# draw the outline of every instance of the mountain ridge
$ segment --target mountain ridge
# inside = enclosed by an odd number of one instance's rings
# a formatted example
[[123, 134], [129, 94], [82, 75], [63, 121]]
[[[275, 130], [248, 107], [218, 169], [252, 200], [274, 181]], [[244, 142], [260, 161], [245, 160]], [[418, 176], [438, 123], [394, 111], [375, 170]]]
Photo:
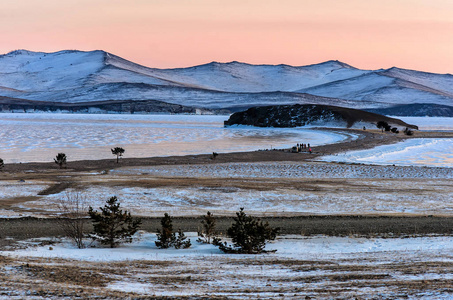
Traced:
[[102, 50], [85, 51], [75, 50], [63, 50], [55, 52], [35, 52], [21, 49], [0, 55], [0, 96], [37, 101], [60, 103], [72, 103], [96, 101], [159, 101], [201, 109], [222, 109], [234, 111], [236, 107], [248, 107], [273, 104], [324, 104], [329, 105], [335, 102], [342, 103], [351, 108], [381, 108], [420, 103], [453, 106], [453, 75], [432, 73], [392, 67], [388, 69], [370, 70], [362, 70], [340, 61], [334, 60], [303, 66], [259, 64], [251, 64], [235, 61], [225, 63], [215, 62], [184, 68], [162, 69], [144, 66]]

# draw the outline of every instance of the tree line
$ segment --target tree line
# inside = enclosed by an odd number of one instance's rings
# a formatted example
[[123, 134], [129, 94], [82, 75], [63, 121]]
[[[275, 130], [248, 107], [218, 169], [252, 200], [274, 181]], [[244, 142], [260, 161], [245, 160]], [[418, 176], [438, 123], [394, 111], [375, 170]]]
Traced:
[[[84, 240], [88, 238], [101, 244], [113, 248], [120, 244], [132, 242], [134, 234], [140, 229], [141, 219], [132, 217], [129, 211], [121, 209], [119, 199], [115, 196], [109, 198], [103, 207], [99, 207], [99, 211], [89, 206], [86, 212], [85, 200], [76, 194], [62, 201], [59, 205], [60, 211], [64, 213], [64, 217], [59, 218], [59, 223], [68, 237], [80, 248], [85, 248]], [[232, 244], [222, 241], [216, 234], [216, 220], [213, 214], [209, 211], [202, 217], [201, 228], [198, 232], [198, 243], [213, 244], [226, 253], [234, 253], [255, 254], [269, 252], [264, 250], [267, 242], [275, 239], [280, 228], [272, 228], [268, 223], [263, 221], [259, 218], [247, 215], [242, 207], [233, 219], [233, 224], [227, 229], [227, 237], [231, 238]], [[182, 229], [175, 230], [173, 226], [173, 218], [166, 212], [161, 219], [161, 227], [156, 230], [157, 234], [156, 247], [163, 249], [171, 248], [184, 249], [192, 246], [191, 242], [185, 235]], [[93, 230], [89, 233], [84, 233], [84, 219], [87, 213], [93, 224]]]

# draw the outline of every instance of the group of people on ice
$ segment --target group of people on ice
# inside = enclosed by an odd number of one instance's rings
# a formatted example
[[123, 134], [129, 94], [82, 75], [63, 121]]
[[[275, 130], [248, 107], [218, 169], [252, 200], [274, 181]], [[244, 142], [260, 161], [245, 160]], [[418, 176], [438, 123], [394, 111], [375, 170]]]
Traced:
[[301, 152], [307, 152], [312, 153], [312, 150], [309, 143], [307, 144], [302, 143], [300, 144], [298, 143], [294, 148], [293, 146], [293, 151], [298, 153]]

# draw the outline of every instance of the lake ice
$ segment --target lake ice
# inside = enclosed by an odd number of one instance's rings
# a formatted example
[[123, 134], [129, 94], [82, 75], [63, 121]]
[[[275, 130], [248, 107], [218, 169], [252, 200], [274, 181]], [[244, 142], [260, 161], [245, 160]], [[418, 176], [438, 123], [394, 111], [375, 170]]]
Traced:
[[[39, 114], [15, 114], [5, 113], [0, 115], [0, 157], [7, 163], [30, 162], [49, 162], [60, 152], [64, 152], [70, 160], [97, 159], [113, 158], [110, 149], [114, 147], [123, 147], [126, 151], [124, 157], [142, 157], [218, 153], [219, 152], [253, 151], [258, 149], [287, 148], [299, 143], [309, 143], [314, 146], [333, 143], [356, 137], [340, 133], [316, 131], [306, 128], [261, 128], [242, 126], [224, 128], [223, 123], [229, 116], [177, 115], [68, 114], [43, 113]], [[359, 151], [322, 158], [327, 161], [338, 161], [359, 163], [438, 166], [453, 167], [453, 139], [416, 139], [399, 144], [383, 146], [370, 150]], [[401, 119], [409, 123], [418, 125], [421, 130], [453, 130], [453, 118], [410, 117]]]
[[136, 115], [64, 114], [6, 114], [0, 114], [0, 156], [7, 163], [30, 162], [48, 162], [53, 160], [57, 153], [62, 152], [68, 156], [68, 160], [100, 159], [113, 158], [110, 149], [114, 147], [123, 147], [126, 151], [124, 157], [143, 157], [200, 154], [208, 154], [214, 152], [226, 152], [249, 151], [274, 148], [286, 148], [302, 142], [317, 145], [335, 143], [348, 137], [344, 134], [315, 131], [309, 129], [293, 128], [258, 128], [247, 126], [223, 128], [223, 121], [228, 119], [228, 116], [178, 115]]

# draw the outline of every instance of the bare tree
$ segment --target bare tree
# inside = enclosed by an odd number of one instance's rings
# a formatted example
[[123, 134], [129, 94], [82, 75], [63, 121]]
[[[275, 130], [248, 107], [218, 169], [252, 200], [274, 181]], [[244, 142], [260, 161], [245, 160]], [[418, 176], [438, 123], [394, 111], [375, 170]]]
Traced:
[[87, 223], [87, 218], [88, 204], [86, 198], [80, 194], [76, 192], [71, 193], [67, 192], [64, 198], [60, 199], [57, 205], [60, 216], [57, 220], [59, 225], [63, 230], [66, 236], [70, 238], [76, 245], [80, 249], [85, 248], [85, 244], [83, 242], [84, 237], [86, 236], [84, 223]]
[[125, 150], [123, 148], [119, 147], [116, 147], [111, 149], [112, 154], [117, 156], [117, 163], [119, 162], [119, 158], [124, 154]]
[[66, 165], [67, 159], [67, 157], [65, 153], [58, 153], [56, 157], [57, 158], [54, 158], [55, 163], [59, 165], [60, 169], [63, 168], [64, 165]]

